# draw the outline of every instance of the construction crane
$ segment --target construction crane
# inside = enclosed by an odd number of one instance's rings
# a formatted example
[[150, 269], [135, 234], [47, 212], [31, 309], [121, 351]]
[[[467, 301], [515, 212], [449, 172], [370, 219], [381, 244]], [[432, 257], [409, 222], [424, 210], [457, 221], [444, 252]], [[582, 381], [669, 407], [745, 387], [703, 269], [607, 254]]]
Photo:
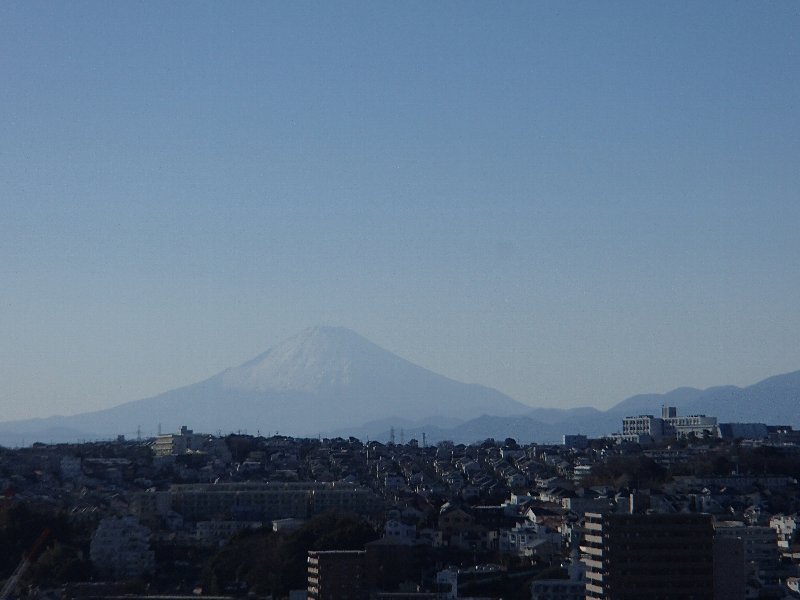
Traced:
[[13, 573], [7, 581], [0, 592], [0, 600], [6, 600], [15, 588], [19, 580], [33, 561], [37, 552], [41, 546], [47, 539], [52, 531], [48, 528], [45, 528], [27, 552], [23, 554], [22, 559]]

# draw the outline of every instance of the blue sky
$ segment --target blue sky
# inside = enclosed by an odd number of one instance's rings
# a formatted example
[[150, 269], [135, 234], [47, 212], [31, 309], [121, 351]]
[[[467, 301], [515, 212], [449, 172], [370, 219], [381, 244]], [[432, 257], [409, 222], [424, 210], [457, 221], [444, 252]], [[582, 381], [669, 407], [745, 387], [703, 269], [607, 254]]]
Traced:
[[800, 4], [793, 2], [391, 3], [5, 2], [0, 7], [0, 401], [4, 419], [82, 412], [143, 397], [201, 379], [250, 358], [310, 325], [346, 325], [399, 355], [453, 378], [493, 386], [530, 405], [606, 407], [634, 393], [667, 390], [683, 385], [749, 384], [772, 374], [800, 369]]

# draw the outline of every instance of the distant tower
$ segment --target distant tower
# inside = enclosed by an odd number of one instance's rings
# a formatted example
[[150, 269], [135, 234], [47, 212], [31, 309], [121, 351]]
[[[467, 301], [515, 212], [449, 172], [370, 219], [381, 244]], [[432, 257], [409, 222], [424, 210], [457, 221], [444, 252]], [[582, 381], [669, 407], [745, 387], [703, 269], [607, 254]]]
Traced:
[[395, 430], [393, 426], [390, 429], [390, 435], [389, 444], [393, 446], [395, 443]]
[[423, 448], [426, 448], [427, 446], [426, 440], [426, 436], [425, 432], [422, 432], [422, 438]]
[[141, 427], [139, 424], [137, 427], [137, 441], [141, 441]]
[[405, 444], [404, 435], [404, 430], [405, 429], [401, 428], [400, 433], [400, 445], [404, 445]]

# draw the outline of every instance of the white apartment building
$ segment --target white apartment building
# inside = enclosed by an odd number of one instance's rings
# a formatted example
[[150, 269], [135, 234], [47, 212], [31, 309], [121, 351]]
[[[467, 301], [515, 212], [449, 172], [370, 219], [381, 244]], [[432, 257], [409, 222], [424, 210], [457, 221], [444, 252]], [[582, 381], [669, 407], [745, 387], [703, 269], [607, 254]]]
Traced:
[[207, 434], [196, 434], [186, 426], [182, 426], [178, 433], [158, 435], [153, 444], [152, 448], [155, 456], [159, 457], [180, 455], [189, 452], [207, 452], [225, 460], [230, 460], [231, 456], [224, 439]]
[[705, 435], [718, 436], [718, 429], [717, 418], [704, 415], [696, 415], [678, 416], [676, 407], [662, 406], [661, 418], [650, 415], [627, 416], [623, 420], [623, 428], [621, 440], [639, 442], [643, 438], [649, 438], [656, 442], [665, 437], [686, 437], [690, 435], [701, 436]]
[[126, 580], [135, 579], [153, 571], [155, 562], [154, 553], [150, 548], [149, 541], [150, 531], [133, 516], [126, 516], [121, 518], [111, 517], [101, 520], [92, 538], [90, 546], [90, 557], [94, 566], [102, 576], [119, 580]]

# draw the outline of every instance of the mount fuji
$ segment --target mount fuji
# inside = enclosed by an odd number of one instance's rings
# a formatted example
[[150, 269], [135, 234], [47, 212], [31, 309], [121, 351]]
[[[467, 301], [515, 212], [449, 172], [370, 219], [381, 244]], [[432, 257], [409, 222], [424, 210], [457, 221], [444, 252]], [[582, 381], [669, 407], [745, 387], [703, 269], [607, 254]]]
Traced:
[[0, 423], [0, 444], [19, 444], [21, 440], [62, 441], [81, 438], [106, 438], [137, 429], [173, 431], [185, 423], [196, 430], [214, 433], [246, 430], [250, 433], [275, 432], [298, 436], [311, 436], [379, 421], [391, 420], [420, 422], [440, 419], [442, 423], [472, 419], [487, 414], [498, 416], [520, 415], [532, 409], [494, 389], [456, 381], [422, 368], [383, 349], [350, 330], [339, 327], [316, 327], [308, 329], [240, 366], [228, 369], [206, 380], [144, 399], [130, 402], [109, 409], [69, 416]]

